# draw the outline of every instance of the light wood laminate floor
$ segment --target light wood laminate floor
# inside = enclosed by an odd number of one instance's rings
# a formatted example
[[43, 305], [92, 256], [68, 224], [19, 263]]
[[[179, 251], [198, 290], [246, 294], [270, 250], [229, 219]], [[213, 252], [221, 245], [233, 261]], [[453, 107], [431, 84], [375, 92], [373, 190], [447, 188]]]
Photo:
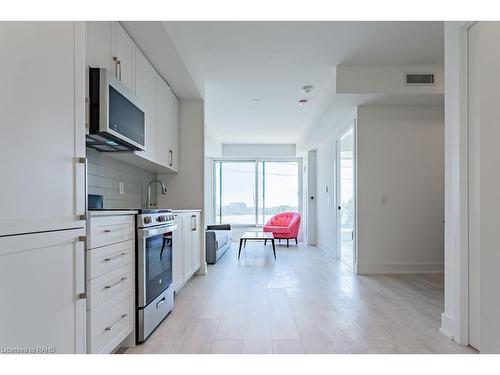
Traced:
[[209, 266], [207, 276], [196, 276], [188, 282], [176, 297], [174, 310], [145, 343], [125, 353], [376, 353], [473, 353], [472, 349], [463, 347], [449, 340], [438, 332], [443, 304], [443, 275], [411, 275], [355, 276], [346, 265], [332, 258], [319, 249], [302, 245], [286, 247], [277, 243], [277, 262], [274, 261], [270, 244], [248, 243], [238, 263], [236, 244], [213, 266]]

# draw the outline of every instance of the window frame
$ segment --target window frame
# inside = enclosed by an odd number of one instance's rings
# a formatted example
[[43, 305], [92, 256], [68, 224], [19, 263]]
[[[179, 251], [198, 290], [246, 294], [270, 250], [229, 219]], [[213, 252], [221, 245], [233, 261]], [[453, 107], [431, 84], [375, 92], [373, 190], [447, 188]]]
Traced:
[[[254, 213], [255, 219], [255, 223], [228, 223], [234, 227], [252, 227], [261, 228], [266, 223], [258, 224], [259, 206], [260, 199], [259, 194], [259, 170], [258, 166], [259, 162], [264, 162], [263, 166], [265, 166], [265, 162], [297, 162], [297, 194], [298, 210], [300, 214], [302, 211], [302, 158], [298, 157], [293, 158], [216, 158], [212, 159], [212, 190], [213, 194], [212, 201], [212, 221], [217, 224], [222, 224], [222, 167], [219, 176], [220, 196], [219, 195], [220, 203], [219, 222], [217, 219], [217, 187], [216, 189], [217, 180], [216, 176], [217, 172], [217, 163], [255, 163], [255, 178], [254, 189], [255, 201], [254, 199], [255, 207]], [[263, 189], [265, 189], [265, 178], [263, 175]], [[264, 190], [262, 194], [266, 194]]]

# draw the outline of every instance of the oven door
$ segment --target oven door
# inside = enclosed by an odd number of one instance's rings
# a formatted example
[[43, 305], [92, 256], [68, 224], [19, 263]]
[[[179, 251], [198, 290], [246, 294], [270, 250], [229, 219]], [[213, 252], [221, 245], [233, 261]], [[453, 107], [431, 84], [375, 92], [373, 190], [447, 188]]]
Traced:
[[172, 284], [172, 241], [173, 233], [176, 229], [176, 226], [164, 226], [148, 229], [138, 229], [138, 303], [139, 307], [145, 307]]

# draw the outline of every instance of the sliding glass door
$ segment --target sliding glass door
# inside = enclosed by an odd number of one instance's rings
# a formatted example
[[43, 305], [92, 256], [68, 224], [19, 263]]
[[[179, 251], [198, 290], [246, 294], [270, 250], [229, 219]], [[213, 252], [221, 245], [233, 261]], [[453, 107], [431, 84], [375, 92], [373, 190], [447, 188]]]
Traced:
[[214, 161], [215, 222], [252, 226], [265, 224], [269, 218], [280, 212], [289, 211], [298, 211], [299, 193], [299, 169], [298, 161], [271, 161], [263, 160], [241, 161]]

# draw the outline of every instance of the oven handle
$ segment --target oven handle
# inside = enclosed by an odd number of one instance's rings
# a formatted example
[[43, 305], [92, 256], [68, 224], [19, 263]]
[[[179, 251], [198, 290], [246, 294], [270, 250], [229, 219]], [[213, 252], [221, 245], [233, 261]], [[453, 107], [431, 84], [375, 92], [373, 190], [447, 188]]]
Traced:
[[172, 232], [177, 229], [177, 225], [165, 225], [167, 226], [163, 226], [150, 229], [139, 229], [138, 232], [143, 235], [142, 236], [143, 238], [147, 238], [158, 235], [166, 233]]

